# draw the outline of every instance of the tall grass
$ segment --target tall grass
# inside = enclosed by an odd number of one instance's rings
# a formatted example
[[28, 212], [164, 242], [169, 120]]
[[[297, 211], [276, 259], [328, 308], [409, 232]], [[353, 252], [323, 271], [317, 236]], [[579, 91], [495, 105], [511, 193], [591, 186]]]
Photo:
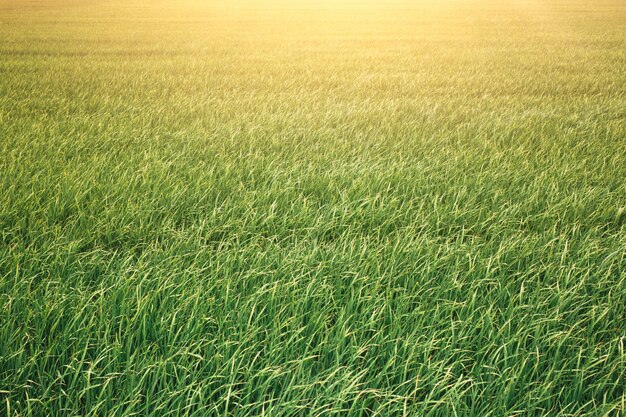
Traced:
[[622, 416], [626, 407], [626, 227], [626, 54], [626, 5], [619, 0], [522, 2], [457, 1], [402, 3], [231, 3], [224, 5], [186, 1], [0, 1], [0, 416]]

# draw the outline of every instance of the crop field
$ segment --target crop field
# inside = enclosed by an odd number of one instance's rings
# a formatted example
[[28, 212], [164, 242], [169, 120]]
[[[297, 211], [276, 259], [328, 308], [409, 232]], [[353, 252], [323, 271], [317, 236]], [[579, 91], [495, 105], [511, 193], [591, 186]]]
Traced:
[[626, 408], [626, 3], [622, 0], [259, 1], [139, 0], [0, 0], [0, 417], [69, 416], [269, 416], [443, 416], [625, 416]]

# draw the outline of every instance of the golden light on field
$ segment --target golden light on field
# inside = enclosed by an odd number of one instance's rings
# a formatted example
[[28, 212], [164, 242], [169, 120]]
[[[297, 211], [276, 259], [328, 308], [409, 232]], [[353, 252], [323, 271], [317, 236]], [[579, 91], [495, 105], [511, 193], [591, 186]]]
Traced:
[[[418, 34], [425, 29], [434, 28], [433, 37], [442, 32], [460, 33], [467, 32], [467, 36], [481, 35], [480, 31], [487, 33], [496, 27], [500, 30], [505, 28], [502, 23], [508, 21], [512, 22], [511, 30], [518, 28], [532, 32], [538, 25], [542, 26], [541, 30], [568, 30], [564, 17], [569, 13], [567, 8], [558, 3], [535, 0], [506, 0], [502, 1], [490, 0], [343, 0], [237, 0], [226, 2], [205, 2], [197, 0], [178, 0], [178, 2], [165, 3], [167, 12], [173, 16], [190, 14], [198, 18], [212, 16], [217, 20], [220, 16], [235, 21], [244, 21], [250, 18], [268, 22], [268, 32], [259, 32], [255, 35], [260, 39], [273, 32], [295, 28], [303, 36], [307, 30], [315, 29], [309, 23], [314, 22], [318, 28], [322, 27], [340, 32], [348, 32], [357, 28], [374, 31], [384, 29], [389, 34], [411, 31]], [[155, 3], [145, 7], [154, 11]], [[584, 3], [577, 3], [577, 7], [585, 9]], [[522, 22], [527, 22], [528, 26], [524, 28]], [[302, 23], [300, 28], [294, 27]]]

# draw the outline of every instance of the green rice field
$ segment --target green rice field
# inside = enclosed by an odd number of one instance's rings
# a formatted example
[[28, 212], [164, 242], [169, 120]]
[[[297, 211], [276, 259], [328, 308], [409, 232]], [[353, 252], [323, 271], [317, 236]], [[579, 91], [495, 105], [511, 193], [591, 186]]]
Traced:
[[423, 417], [626, 416], [626, 3], [622, 0], [364, 0], [245, 0], [0, 0], [0, 416], [309, 417]]

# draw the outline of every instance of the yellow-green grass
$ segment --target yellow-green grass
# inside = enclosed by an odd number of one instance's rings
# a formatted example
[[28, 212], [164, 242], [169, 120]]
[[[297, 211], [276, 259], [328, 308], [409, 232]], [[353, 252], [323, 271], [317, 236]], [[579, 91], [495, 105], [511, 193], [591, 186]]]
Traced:
[[626, 225], [626, 4], [622, 0], [378, 2], [233, 2], [0, 0], [0, 416], [623, 416], [626, 379]]

